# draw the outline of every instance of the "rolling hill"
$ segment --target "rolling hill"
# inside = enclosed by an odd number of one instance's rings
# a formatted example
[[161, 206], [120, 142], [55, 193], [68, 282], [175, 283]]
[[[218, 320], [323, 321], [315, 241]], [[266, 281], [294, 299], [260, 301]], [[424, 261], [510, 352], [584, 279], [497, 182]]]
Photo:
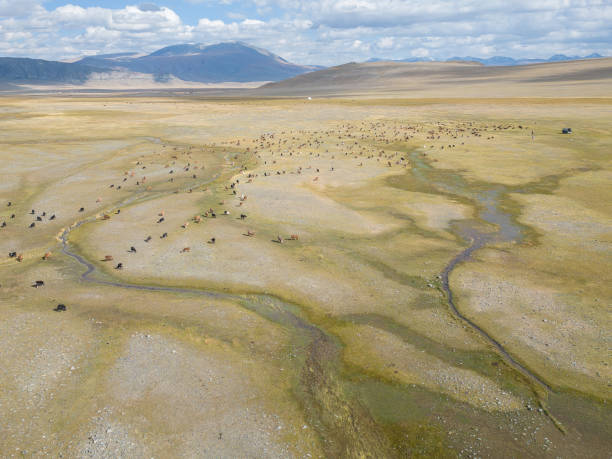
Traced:
[[276, 83], [269, 83], [254, 91], [258, 95], [271, 97], [334, 96], [437, 97], [612, 97], [612, 58], [596, 59], [513, 66], [486, 66], [473, 62], [433, 62], [405, 63], [397, 62], [351, 63], [299, 76]]

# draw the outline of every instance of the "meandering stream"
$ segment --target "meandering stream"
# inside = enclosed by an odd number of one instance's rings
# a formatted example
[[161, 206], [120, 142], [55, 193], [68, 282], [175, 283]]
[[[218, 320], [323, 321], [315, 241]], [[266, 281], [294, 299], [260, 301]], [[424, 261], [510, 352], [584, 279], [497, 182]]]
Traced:
[[454, 315], [480, 335], [500, 353], [511, 366], [529, 379], [547, 390], [551, 390], [550, 386], [540, 377], [515, 359], [499, 341], [477, 324], [459, 311], [456, 305], [449, 280], [450, 275], [458, 265], [470, 258], [473, 253], [491, 243], [508, 242], [520, 242], [524, 236], [520, 225], [513, 220], [510, 214], [502, 210], [501, 201], [502, 196], [508, 191], [503, 185], [492, 185], [487, 189], [474, 190], [464, 178], [455, 172], [432, 168], [417, 151], [410, 155], [412, 167], [411, 172], [414, 178], [428, 185], [455, 196], [466, 198], [475, 203], [479, 208], [478, 215], [481, 220], [491, 225], [497, 230], [487, 231], [480, 229], [475, 225], [455, 225], [454, 232], [471, 244], [451, 260], [446, 266], [441, 274], [442, 287], [447, 297], [449, 306]]
[[[109, 279], [97, 272], [95, 265], [71, 249], [68, 240], [71, 231], [85, 224], [95, 221], [95, 217], [90, 217], [65, 230], [61, 235], [62, 252], [76, 261], [86, 269], [80, 276], [83, 281], [118, 288], [195, 295], [210, 298], [229, 299], [267, 319], [291, 330], [293, 338], [304, 351], [300, 375], [302, 396], [308, 398], [307, 409], [314, 410], [321, 405], [316, 398], [324, 394], [332, 398], [331, 404], [339, 408], [346, 407], [353, 417], [352, 426], [343, 425], [340, 429], [320, 424], [325, 416], [313, 411], [310, 415], [312, 422], [319, 425], [317, 431], [325, 437], [328, 431], [334, 431], [336, 435], [342, 435], [339, 444], [352, 444], [357, 437], [359, 418], [363, 413], [353, 412], [350, 400], [345, 400], [335, 381], [341, 364], [339, 358], [341, 346], [336, 339], [305, 319], [300, 309], [269, 295], [241, 295], [208, 290], [136, 284]], [[472, 253], [490, 243], [501, 242], [522, 241], [523, 230], [501, 206], [501, 198], [507, 191], [502, 185], [493, 185], [489, 188], [474, 190], [464, 178], [454, 172], [433, 168], [416, 152], [410, 155], [412, 166], [411, 173], [414, 178], [447, 194], [468, 199], [479, 207], [479, 218], [492, 226], [486, 229], [479, 228], [475, 225], [456, 225], [453, 230], [457, 235], [470, 242], [469, 246], [450, 261], [441, 274], [442, 286], [452, 313], [486, 340], [506, 361], [513, 368], [529, 380], [549, 391], [550, 386], [510, 354], [499, 341], [476, 323], [461, 313], [456, 306], [449, 278], [456, 267], [470, 257]], [[164, 192], [156, 194], [134, 196], [119, 204], [117, 208], [136, 202], [162, 196], [172, 192]], [[216, 175], [199, 186], [209, 183], [217, 179]], [[339, 451], [329, 451], [335, 455]]]

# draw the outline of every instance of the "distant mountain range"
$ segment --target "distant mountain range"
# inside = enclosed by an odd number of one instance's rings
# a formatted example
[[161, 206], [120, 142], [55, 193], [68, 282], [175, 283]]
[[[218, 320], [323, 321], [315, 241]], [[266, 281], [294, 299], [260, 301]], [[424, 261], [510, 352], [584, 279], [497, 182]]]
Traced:
[[[65, 84], [82, 85], [94, 82], [110, 82], [118, 86], [149, 84], [179, 87], [226, 83], [252, 84], [258, 82], [277, 82], [311, 72], [324, 69], [324, 67], [296, 65], [268, 51], [239, 42], [229, 42], [212, 45], [192, 44], [182, 44], [166, 47], [149, 54], [129, 52], [89, 56], [72, 63], [51, 61], [37, 59], [0, 57], [0, 82], [14, 84], [33, 82], [50, 84]], [[516, 59], [500, 56], [485, 59], [473, 57], [454, 57], [446, 61], [474, 62], [487, 66], [515, 66], [527, 64], [601, 58], [598, 53], [583, 57], [558, 54], [547, 59]], [[434, 59], [408, 58], [391, 62], [430, 62]], [[385, 59], [372, 58], [367, 62], [377, 62]]]
[[365, 62], [378, 62], [382, 61], [401, 62], [476, 62], [488, 66], [511, 66], [532, 64], [541, 63], [567, 61], [600, 58], [605, 57], [596, 53], [586, 56], [569, 56], [562, 54], [558, 54], [546, 59], [516, 59], [504, 56], [496, 56], [489, 58], [479, 58], [470, 56], [462, 57], [454, 57], [444, 60], [438, 60], [431, 58], [423, 58], [391, 59], [372, 58]]
[[0, 81], [35, 81], [65, 83], [83, 83], [96, 73], [127, 72], [150, 75], [158, 82], [163, 82], [173, 78], [191, 82], [208, 83], [235, 82], [278, 81], [322, 68], [318, 66], [305, 66], [293, 64], [280, 57], [265, 50], [253, 47], [240, 42], [230, 42], [207, 46], [199, 44], [184, 44], [166, 47], [147, 55], [136, 53], [121, 53], [91, 56], [86, 57], [76, 62], [70, 63], [20, 58], [0, 58]]

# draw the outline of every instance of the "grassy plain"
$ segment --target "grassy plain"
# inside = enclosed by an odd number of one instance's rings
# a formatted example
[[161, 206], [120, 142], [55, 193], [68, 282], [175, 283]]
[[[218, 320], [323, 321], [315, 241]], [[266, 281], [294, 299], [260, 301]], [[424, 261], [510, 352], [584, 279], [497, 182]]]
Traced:
[[[612, 278], [611, 100], [443, 100], [202, 100], [184, 97], [115, 97], [3, 97], [0, 106], [0, 166], [3, 172], [0, 207], [0, 291], [0, 449], [7, 457], [48, 455], [70, 457], [474, 457], [608, 457], [611, 447], [610, 306]], [[458, 309], [549, 388], [513, 368], [497, 349], [450, 309], [440, 276], [450, 261], [468, 247], [474, 234], [492, 236], [487, 244], [450, 272], [450, 286]], [[95, 270], [84, 279], [85, 266], [63, 251], [60, 235], [68, 229], [66, 250], [91, 264]], [[560, 128], [570, 126], [575, 133], [561, 136]], [[52, 311], [60, 302], [68, 307], [65, 312]]]

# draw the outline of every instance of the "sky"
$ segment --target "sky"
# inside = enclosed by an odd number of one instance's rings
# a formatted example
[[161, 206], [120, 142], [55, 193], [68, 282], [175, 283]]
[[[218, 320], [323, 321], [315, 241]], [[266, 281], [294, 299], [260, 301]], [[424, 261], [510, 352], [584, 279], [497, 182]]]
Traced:
[[560, 53], [568, 55], [586, 55], [594, 52], [612, 57], [612, 0], [280, 0], [152, 0], [143, 2], [115, 0], [0, 0], [0, 56], [29, 57], [56, 60], [69, 60], [85, 55], [130, 51], [147, 53], [168, 45], [183, 43], [199, 43], [210, 44], [227, 41], [242, 41], [268, 50], [298, 64], [334, 65], [373, 58], [398, 59], [414, 57], [444, 59], [456, 56], [490, 57], [500, 55], [518, 58], [541, 58]]

